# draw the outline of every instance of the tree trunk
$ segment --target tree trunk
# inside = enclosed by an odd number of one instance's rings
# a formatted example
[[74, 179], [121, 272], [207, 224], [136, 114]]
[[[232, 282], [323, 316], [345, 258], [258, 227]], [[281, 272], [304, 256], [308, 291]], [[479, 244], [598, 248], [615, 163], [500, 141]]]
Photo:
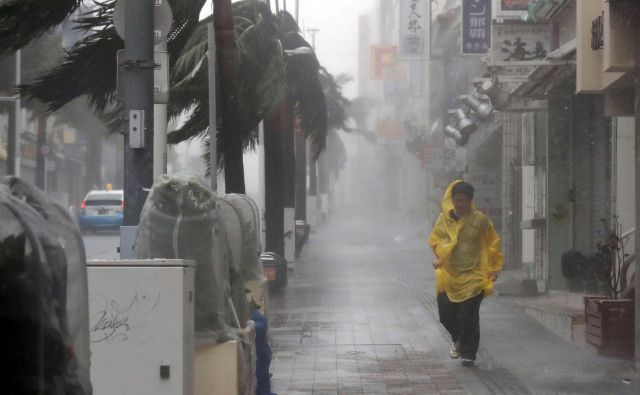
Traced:
[[266, 251], [275, 253], [284, 258], [284, 179], [283, 175], [284, 171], [283, 138], [284, 133], [282, 126], [285, 124], [288, 113], [284, 105], [282, 105], [266, 118], [264, 122], [265, 179], [265, 220], [266, 242]]
[[317, 186], [318, 182], [317, 177], [317, 161], [310, 149], [309, 156], [309, 195], [317, 195]]
[[245, 188], [243, 158], [243, 141], [238, 128], [238, 94], [237, 71], [237, 54], [235, 42], [232, 8], [230, 0], [214, 0], [214, 23], [216, 35], [217, 55], [218, 68], [220, 71], [218, 79], [220, 86], [222, 129], [223, 129], [222, 144], [224, 155], [225, 189], [226, 193], [245, 193]]
[[285, 97], [282, 104], [282, 124], [281, 126], [283, 134], [283, 171], [282, 175], [284, 178], [284, 207], [289, 208], [295, 208], [296, 204], [296, 157], [295, 146], [294, 123], [294, 116], [292, 110], [292, 101]]
[[307, 158], [306, 151], [306, 139], [304, 134], [301, 129], [299, 120], [295, 120], [294, 136], [295, 142], [295, 162], [296, 184], [295, 197], [296, 201], [295, 206], [296, 211], [295, 220], [303, 220], [306, 224], [306, 207], [307, 185], [307, 181], [306, 162]]

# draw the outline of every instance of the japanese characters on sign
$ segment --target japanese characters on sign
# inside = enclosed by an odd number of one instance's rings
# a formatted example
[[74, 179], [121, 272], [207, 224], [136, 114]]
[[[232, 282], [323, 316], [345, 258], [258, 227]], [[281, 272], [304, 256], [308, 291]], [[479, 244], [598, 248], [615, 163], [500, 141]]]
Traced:
[[533, 24], [532, 23], [514, 23], [494, 24], [493, 27], [492, 37], [494, 45], [492, 49], [493, 63], [497, 65], [507, 65], [511, 62], [521, 62], [542, 60], [546, 57], [550, 49], [551, 39], [551, 30], [549, 24]]
[[463, 10], [462, 47], [462, 55], [483, 55], [488, 53], [491, 47], [491, 20], [492, 16], [491, 7], [492, 0], [463, 0], [462, 4]]
[[400, 30], [400, 57], [404, 59], [415, 59], [427, 57], [427, 53], [430, 25], [430, 0], [400, 0]]
[[591, 34], [591, 46], [592, 50], [596, 50], [604, 48], [604, 10], [602, 14], [592, 21]]

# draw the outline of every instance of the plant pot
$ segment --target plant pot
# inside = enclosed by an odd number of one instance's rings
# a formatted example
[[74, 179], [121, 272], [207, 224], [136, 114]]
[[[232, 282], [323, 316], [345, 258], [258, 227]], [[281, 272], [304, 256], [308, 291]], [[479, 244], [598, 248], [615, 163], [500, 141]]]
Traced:
[[585, 339], [587, 343], [595, 347], [599, 354], [632, 359], [634, 354], [634, 302], [630, 299], [622, 299], [614, 300], [603, 297], [594, 297], [584, 296], [586, 328], [585, 326]]

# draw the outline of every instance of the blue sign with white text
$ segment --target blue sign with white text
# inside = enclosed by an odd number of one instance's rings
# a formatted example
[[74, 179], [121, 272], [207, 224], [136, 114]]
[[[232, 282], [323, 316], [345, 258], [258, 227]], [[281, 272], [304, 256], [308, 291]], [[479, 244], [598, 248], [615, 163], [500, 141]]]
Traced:
[[462, 21], [462, 55], [484, 55], [488, 53], [491, 47], [492, 0], [463, 0], [462, 5], [462, 10], [463, 14]]

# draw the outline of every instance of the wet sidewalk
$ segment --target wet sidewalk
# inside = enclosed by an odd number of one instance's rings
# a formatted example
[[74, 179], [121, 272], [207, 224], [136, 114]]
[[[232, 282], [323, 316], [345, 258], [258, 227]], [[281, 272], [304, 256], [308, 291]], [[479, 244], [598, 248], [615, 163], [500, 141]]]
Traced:
[[476, 368], [466, 368], [448, 357], [449, 339], [437, 320], [430, 256], [423, 239], [409, 235], [402, 228], [365, 222], [360, 218], [335, 215], [330, 222], [311, 236], [285, 289], [271, 294], [269, 307], [270, 333], [273, 348], [272, 375], [272, 391], [278, 394], [462, 394], [501, 393], [505, 394], [570, 393], [638, 393], [638, 381], [629, 362], [595, 356], [555, 336], [523, 313], [512, 297], [492, 297], [484, 301], [481, 310], [481, 347]]

